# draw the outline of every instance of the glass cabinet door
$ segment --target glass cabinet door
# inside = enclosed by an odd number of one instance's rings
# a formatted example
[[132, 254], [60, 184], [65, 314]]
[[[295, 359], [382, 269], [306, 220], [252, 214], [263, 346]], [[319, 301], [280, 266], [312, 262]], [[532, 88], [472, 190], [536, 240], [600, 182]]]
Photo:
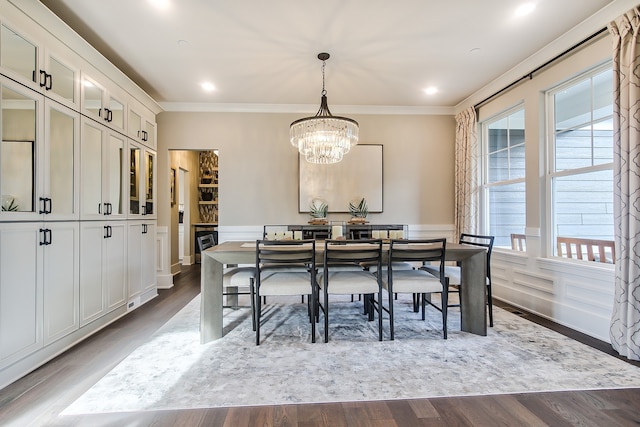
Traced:
[[76, 101], [75, 86], [76, 73], [74, 69], [68, 67], [57, 59], [53, 57], [49, 57], [49, 63], [48, 68], [50, 72], [46, 86], [50, 91], [72, 104]]
[[113, 126], [119, 129], [124, 129], [124, 104], [112, 97], [110, 97], [108, 107], [108, 117], [106, 117], [106, 121], [110, 123]]
[[142, 120], [141, 116], [134, 111], [130, 109], [129, 114], [128, 121], [129, 135], [134, 138], [138, 140], [142, 140], [142, 133], [141, 135], [142, 127]]
[[32, 82], [36, 82], [36, 75], [38, 49], [35, 45], [20, 35], [2, 24], [0, 34], [0, 65], [4, 68], [9, 70], [15, 75]]
[[77, 193], [76, 165], [79, 152], [77, 144], [79, 131], [79, 114], [54, 102], [47, 102], [45, 114], [46, 136], [45, 182], [46, 186], [42, 202], [46, 219], [77, 219]]
[[123, 179], [125, 156], [125, 142], [123, 137], [110, 132], [109, 134], [107, 148], [107, 175], [103, 177], [107, 185], [106, 192], [107, 198], [106, 203], [108, 216], [118, 216], [124, 214], [124, 202]]
[[83, 122], [81, 141], [81, 178], [80, 182], [81, 190], [81, 214], [84, 219], [94, 218], [101, 218], [103, 214], [102, 197], [102, 171], [103, 157], [102, 152], [103, 128], [86, 118]]
[[129, 215], [141, 215], [140, 207], [141, 203], [140, 204], [141, 196], [140, 198], [141, 186], [141, 175], [142, 171], [141, 166], [141, 148], [130, 144], [129, 151], [130, 156], [129, 159]]
[[146, 162], [145, 167], [146, 167], [145, 182], [146, 189], [144, 215], [155, 215], [155, 208], [154, 204], [155, 196], [155, 153], [149, 151], [145, 151], [145, 158]]
[[102, 112], [102, 103], [104, 91], [102, 88], [92, 81], [86, 78], [83, 78], [82, 83], [83, 89], [82, 87], [83, 96], [82, 100], [83, 104], [83, 110], [97, 117], [100, 117]]
[[41, 98], [36, 96], [30, 98], [28, 90], [21, 90], [17, 84], [8, 87], [8, 82], [0, 87], [0, 101], [2, 120], [2, 138], [0, 152], [0, 192], [2, 209], [0, 216], [5, 219], [35, 219], [39, 214], [36, 204], [36, 191], [39, 191], [39, 184], [36, 173], [37, 145], [36, 141], [38, 113], [38, 103]]

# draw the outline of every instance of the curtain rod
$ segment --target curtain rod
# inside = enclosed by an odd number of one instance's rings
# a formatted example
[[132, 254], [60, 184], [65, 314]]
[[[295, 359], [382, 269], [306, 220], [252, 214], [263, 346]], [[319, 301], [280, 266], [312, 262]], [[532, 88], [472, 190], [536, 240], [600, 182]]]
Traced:
[[537, 72], [566, 55], [589, 42], [604, 32], [608, 30], [606, 26], [588, 37], [572, 46], [536, 68], [520, 78], [489, 96], [473, 106], [476, 110], [487, 102], [518, 84], [526, 79], [533, 79], [533, 74]]

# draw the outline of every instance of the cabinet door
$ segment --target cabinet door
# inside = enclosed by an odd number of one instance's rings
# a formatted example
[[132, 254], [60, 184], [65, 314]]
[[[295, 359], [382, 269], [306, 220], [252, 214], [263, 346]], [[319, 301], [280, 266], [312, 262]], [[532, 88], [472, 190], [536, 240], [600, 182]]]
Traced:
[[82, 94], [81, 100], [82, 112], [95, 119], [99, 120], [102, 118], [103, 108], [103, 101], [105, 97], [105, 89], [97, 81], [86, 75], [82, 75], [82, 86], [81, 90]]
[[133, 143], [131, 139], [129, 139], [129, 147], [128, 151], [129, 157], [128, 161], [129, 167], [129, 217], [131, 218], [142, 214], [142, 200], [144, 200], [141, 194], [144, 194], [143, 187], [142, 173], [143, 171], [142, 166], [143, 164], [142, 151], [141, 147]]
[[127, 278], [126, 263], [126, 222], [111, 222], [107, 225], [108, 229], [108, 237], [105, 241], [104, 273], [107, 307], [108, 312], [118, 307], [123, 306], [126, 302], [126, 282]]
[[145, 134], [144, 133], [145, 139], [145, 145], [151, 148], [156, 148], [156, 123], [149, 120], [145, 120], [144, 130]]
[[78, 329], [79, 325], [79, 227], [77, 222], [61, 222], [59, 223], [45, 223], [44, 227], [49, 233], [48, 244], [44, 246], [44, 259], [43, 264], [44, 278], [44, 341], [46, 345]]
[[156, 174], [155, 152], [144, 150], [145, 166], [145, 178], [144, 182], [145, 190], [145, 203], [143, 207], [143, 214], [155, 218], [156, 214], [155, 209], [155, 200], [156, 196], [155, 192]]
[[5, 366], [42, 347], [42, 247], [40, 243], [40, 223], [16, 223], [14, 224], [0, 224], [0, 366]]
[[129, 300], [141, 294], [143, 287], [142, 260], [145, 255], [143, 253], [143, 240], [144, 224], [135, 222], [137, 223], [130, 223], [128, 227], [128, 233], [127, 237], [128, 243], [128, 252], [127, 275], [128, 290], [127, 295]]
[[42, 216], [35, 196], [42, 191], [41, 170], [36, 164], [42, 157], [41, 129], [38, 125], [42, 117], [43, 97], [9, 80], [0, 80], [0, 102], [2, 121], [0, 153], [0, 192], [2, 207], [0, 214], [0, 220], [41, 220]]
[[124, 166], [126, 163], [125, 149], [126, 145], [124, 136], [111, 131], [108, 131], [105, 157], [106, 163], [103, 167], [105, 172], [102, 178], [105, 185], [104, 192], [106, 196], [103, 201], [106, 205], [106, 213], [110, 219], [125, 216]]
[[103, 140], [106, 129], [94, 122], [88, 119], [82, 119], [81, 147], [81, 162], [80, 166], [81, 174], [80, 184], [81, 202], [81, 219], [98, 219], [103, 218], [102, 194], [103, 188], [102, 180], [103, 172]]
[[77, 109], [80, 105], [80, 92], [79, 88], [80, 72], [78, 68], [71, 64], [80, 60], [61, 43], [56, 43], [53, 48], [49, 47], [45, 49], [44, 67], [45, 79], [45, 84], [43, 87], [47, 96], [70, 107]]
[[0, 66], [4, 74], [8, 76], [24, 83], [33, 88], [36, 87], [36, 71], [38, 68], [38, 60], [39, 48], [36, 43], [3, 23], [0, 29]]
[[108, 95], [107, 109], [107, 113], [105, 119], [108, 125], [109, 126], [117, 130], [121, 131], [125, 129], [124, 112], [125, 108], [123, 103], [119, 99], [115, 98], [113, 94]]
[[143, 292], [147, 291], [156, 287], [157, 262], [156, 243], [157, 245], [156, 228], [156, 223], [145, 223], [142, 238], [141, 260], [142, 280], [142, 288]]
[[55, 102], [47, 100], [45, 104], [45, 129], [44, 192], [40, 196], [46, 220], [71, 220], [78, 219], [79, 209], [78, 193], [80, 152], [79, 147], [80, 117], [78, 113]]
[[103, 283], [103, 251], [104, 241], [107, 235], [107, 230], [104, 223], [100, 221], [93, 222], [85, 222], [81, 224], [80, 237], [80, 326], [83, 326], [96, 319], [104, 313], [106, 309], [105, 293]]
[[129, 109], [128, 122], [129, 136], [133, 138], [138, 141], [142, 141], [143, 136], [142, 131], [142, 117], [139, 113], [132, 109]]

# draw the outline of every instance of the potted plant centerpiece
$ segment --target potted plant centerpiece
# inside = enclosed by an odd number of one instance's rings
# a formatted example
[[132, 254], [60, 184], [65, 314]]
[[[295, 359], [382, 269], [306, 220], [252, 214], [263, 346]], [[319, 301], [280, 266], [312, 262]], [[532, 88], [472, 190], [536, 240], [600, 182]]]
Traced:
[[324, 225], [328, 224], [327, 217], [328, 210], [328, 206], [323, 200], [319, 199], [313, 199], [311, 202], [309, 207], [311, 219], [308, 224], [317, 224]]
[[361, 200], [356, 199], [349, 202], [349, 211], [352, 216], [348, 223], [355, 224], [363, 224], [368, 222], [366, 218], [368, 214], [368, 208], [367, 203], [364, 197], [360, 199]]

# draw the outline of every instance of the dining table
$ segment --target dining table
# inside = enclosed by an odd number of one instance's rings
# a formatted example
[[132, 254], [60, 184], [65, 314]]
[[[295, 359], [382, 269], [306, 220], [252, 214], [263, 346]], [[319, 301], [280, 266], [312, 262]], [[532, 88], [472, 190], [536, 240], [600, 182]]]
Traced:
[[[223, 274], [225, 265], [256, 264], [256, 240], [253, 241], [226, 241], [207, 249], [202, 253], [201, 266], [201, 292], [200, 329], [201, 343], [206, 343], [223, 337]], [[461, 331], [483, 336], [487, 335], [486, 253], [486, 249], [477, 246], [446, 242], [446, 260], [458, 262], [461, 268], [461, 282], [465, 285], [460, 287]], [[316, 253], [317, 261], [322, 262], [324, 250], [324, 242], [317, 242], [316, 247]], [[383, 258], [385, 248], [388, 252], [389, 245], [383, 245]]]

